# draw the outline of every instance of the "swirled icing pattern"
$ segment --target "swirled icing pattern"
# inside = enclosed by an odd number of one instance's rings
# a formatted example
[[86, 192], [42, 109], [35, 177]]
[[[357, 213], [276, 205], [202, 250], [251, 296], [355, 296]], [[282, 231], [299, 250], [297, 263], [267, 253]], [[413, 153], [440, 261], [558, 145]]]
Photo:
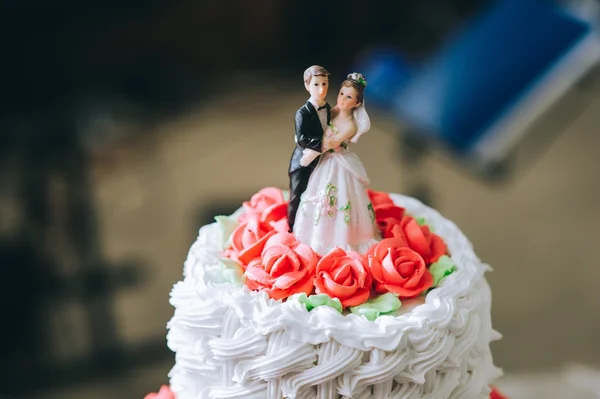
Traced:
[[389, 315], [383, 315], [372, 321], [353, 313], [341, 314], [330, 306], [319, 306], [310, 311], [299, 301], [275, 301], [223, 277], [220, 262], [223, 238], [216, 223], [202, 227], [184, 265], [184, 280], [174, 286], [170, 298], [176, 312], [168, 325], [168, 345], [176, 354], [176, 363], [170, 373], [171, 386], [178, 399], [277, 399], [282, 397], [300, 399], [376, 399], [393, 398], [398, 399], [437, 398], [476, 399], [489, 397], [489, 384], [502, 373], [493, 364], [489, 343], [501, 337], [492, 329], [490, 315], [491, 293], [483, 274], [490, 269], [477, 258], [470, 243], [457, 227], [434, 210], [411, 198], [392, 194], [393, 201], [411, 214], [425, 219], [446, 242], [456, 271], [444, 278], [438, 287], [419, 299], [403, 301], [401, 308]]

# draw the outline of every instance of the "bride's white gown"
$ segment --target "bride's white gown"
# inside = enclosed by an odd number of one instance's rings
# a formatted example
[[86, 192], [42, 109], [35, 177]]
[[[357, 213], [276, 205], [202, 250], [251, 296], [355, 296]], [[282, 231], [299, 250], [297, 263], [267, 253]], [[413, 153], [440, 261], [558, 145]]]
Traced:
[[302, 195], [294, 227], [294, 233], [301, 242], [310, 246], [320, 255], [325, 255], [332, 249], [339, 247], [345, 250], [353, 250], [364, 254], [371, 245], [379, 240], [374, 211], [366, 190], [369, 184], [369, 180], [365, 170], [357, 155], [349, 151], [349, 142], [345, 141], [335, 152], [327, 152], [321, 155], [317, 166], [310, 177], [307, 188]]

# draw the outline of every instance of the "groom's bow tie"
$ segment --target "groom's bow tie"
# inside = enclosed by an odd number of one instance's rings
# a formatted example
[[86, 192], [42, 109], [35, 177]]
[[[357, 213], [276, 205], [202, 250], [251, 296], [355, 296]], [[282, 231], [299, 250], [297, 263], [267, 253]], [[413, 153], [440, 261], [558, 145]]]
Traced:
[[330, 105], [327, 103], [323, 106], [321, 106], [317, 108], [317, 111], [319, 111], [323, 109], [330, 109]]

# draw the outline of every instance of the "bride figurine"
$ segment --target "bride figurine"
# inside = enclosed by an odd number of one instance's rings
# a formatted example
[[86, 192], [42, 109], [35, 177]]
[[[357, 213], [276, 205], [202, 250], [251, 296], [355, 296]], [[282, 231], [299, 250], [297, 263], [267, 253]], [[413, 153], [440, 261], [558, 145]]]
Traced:
[[306, 190], [302, 194], [293, 232], [300, 241], [310, 246], [320, 255], [324, 255], [336, 247], [363, 253], [374, 243], [378, 241], [378, 231], [375, 221], [373, 208], [366, 190], [370, 182], [363, 166], [356, 154], [350, 151], [350, 143], [356, 143], [360, 136], [370, 130], [370, 120], [364, 105], [364, 91], [367, 83], [361, 73], [351, 73], [341, 85], [336, 106], [331, 110], [332, 120], [323, 137], [321, 153], [305, 148], [300, 164], [304, 166], [309, 165], [318, 156], [318, 164], [310, 176]]

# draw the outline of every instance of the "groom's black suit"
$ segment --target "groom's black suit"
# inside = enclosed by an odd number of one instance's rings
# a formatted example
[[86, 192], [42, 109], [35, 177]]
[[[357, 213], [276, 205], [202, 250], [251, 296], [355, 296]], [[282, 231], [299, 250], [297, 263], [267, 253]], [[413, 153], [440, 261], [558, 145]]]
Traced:
[[[290, 196], [288, 206], [288, 223], [291, 231], [293, 229], [301, 195], [306, 189], [310, 176], [318, 163], [319, 157], [314, 160], [308, 166], [304, 167], [299, 164], [302, 157], [304, 148], [308, 148], [321, 153], [322, 142], [324, 131], [317, 111], [311, 102], [307, 101], [295, 114], [295, 124], [296, 146], [290, 160], [288, 172], [290, 183]], [[327, 116], [327, 124], [329, 124], [331, 116], [329, 104], [326, 104]]]

